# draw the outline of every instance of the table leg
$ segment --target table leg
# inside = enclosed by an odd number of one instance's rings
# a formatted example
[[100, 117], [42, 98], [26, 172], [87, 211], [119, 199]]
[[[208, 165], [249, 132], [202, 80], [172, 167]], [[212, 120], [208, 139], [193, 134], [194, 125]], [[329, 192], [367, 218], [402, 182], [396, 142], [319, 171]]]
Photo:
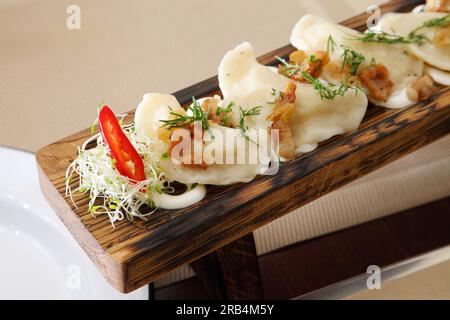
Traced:
[[148, 296], [148, 300], [152, 301], [155, 300], [155, 290], [154, 283], [152, 282], [150, 283], [149, 283], [148, 287], [148, 291], [149, 295]]
[[192, 263], [191, 266], [198, 276], [205, 288], [213, 299], [245, 300], [256, 299], [263, 299], [263, 293], [253, 232], [243, 237]]

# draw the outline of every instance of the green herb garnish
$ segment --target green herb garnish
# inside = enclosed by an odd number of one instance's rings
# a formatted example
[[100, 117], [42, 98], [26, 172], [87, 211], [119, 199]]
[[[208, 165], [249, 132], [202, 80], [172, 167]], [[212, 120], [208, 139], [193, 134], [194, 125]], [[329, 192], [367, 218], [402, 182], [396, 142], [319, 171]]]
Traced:
[[230, 102], [225, 108], [219, 107], [217, 107], [216, 112], [216, 116], [220, 116], [220, 114], [222, 114], [221, 121], [222, 126], [226, 126], [227, 122], [227, 117], [228, 113], [232, 112], [232, 109], [235, 104], [234, 102]]
[[242, 109], [242, 107], [240, 107], [239, 123], [238, 127], [245, 136], [245, 132], [248, 130], [248, 126], [245, 123], [245, 118], [251, 116], [260, 115], [262, 107], [260, 106], [256, 106], [256, 107], [246, 110]]
[[342, 47], [344, 51], [341, 57], [343, 58], [342, 69], [346, 65], [350, 66], [351, 68], [351, 75], [355, 76], [357, 73], [359, 67], [365, 60], [365, 56], [346, 46], [340, 46]]
[[203, 110], [199, 102], [193, 97], [192, 100], [192, 104], [188, 106], [187, 111], [191, 111], [192, 115], [185, 115], [179, 114], [171, 110], [170, 115], [175, 116], [175, 119], [165, 120], [159, 120], [164, 123], [164, 127], [172, 128], [181, 127], [199, 121], [201, 122], [203, 131], [207, 131], [209, 129], [208, 112]]
[[271, 95], [276, 99], [272, 102], [268, 102], [268, 104], [275, 104], [277, 100], [282, 99], [283, 99], [284, 95], [283, 92], [273, 88], [272, 89]]
[[296, 74], [301, 70], [301, 66], [295, 64], [291, 64], [286, 61], [286, 60], [277, 56], [274, 57], [283, 64], [285, 68], [282, 73], [284, 75], [290, 77]]
[[327, 43], [327, 50], [328, 54], [329, 54], [335, 50], [336, 43], [331, 35], [329, 35]]
[[286, 68], [287, 74], [285, 75], [291, 76], [301, 71], [302, 77], [314, 87], [319, 93], [322, 99], [333, 100], [337, 96], [343, 96], [349, 89], [359, 90], [363, 91], [360, 87], [350, 84], [346, 81], [342, 82], [339, 87], [336, 86], [330, 83], [326, 85], [321, 81], [315, 78], [311, 75], [305, 71], [302, 71], [300, 66], [296, 65], [292, 65], [285, 60], [277, 56], [275, 56]]
[[195, 183], [191, 185], [190, 190], [191, 190], [195, 189], [198, 185], [198, 183]]
[[447, 26], [449, 23], [450, 25], [450, 14], [440, 18], [435, 18], [424, 22], [423, 25], [415, 29], [412, 33], [413, 33], [425, 28], [439, 28]]
[[326, 84], [323, 82], [315, 78], [308, 73], [304, 71], [302, 73], [303, 78], [312, 85], [316, 91], [320, 94], [321, 99], [332, 100], [337, 96], [344, 96], [348, 90], [353, 89], [357, 91], [362, 90], [360, 87], [347, 83], [347, 79], [338, 86], [331, 83]]
[[447, 26], [450, 22], [450, 14], [449, 14], [441, 18], [437, 18], [426, 21], [419, 27], [410, 32], [407, 36], [402, 36], [391, 34], [384, 32], [376, 32], [370, 31], [366, 33], [360, 37], [353, 38], [353, 40], [364, 42], [371, 42], [389, 44], [415, 44], [419, 46], [424, 44], [426, 42], [430, 42], [430, 39], [426, 36], [422, 34], [418, 34], [418, 32], [424, 29], [429, 28], [439, 28]]
[[369, 31], [362, 36], [353, 38], [351, 39], [354, 40], [359, 41], [367, 43], [372, 43], [395, 44], [414, 44], [421, 45], [424, 43], [430, 41], [427, 37], [423, 35], [419, 35], [411, 33], [407, 37], [391, 34], [384, 32], [377, 32]]

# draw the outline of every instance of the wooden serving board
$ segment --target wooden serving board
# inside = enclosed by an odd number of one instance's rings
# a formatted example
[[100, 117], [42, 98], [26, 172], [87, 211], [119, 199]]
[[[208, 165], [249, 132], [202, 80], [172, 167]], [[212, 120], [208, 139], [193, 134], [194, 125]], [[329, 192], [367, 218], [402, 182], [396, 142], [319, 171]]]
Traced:
[[[76, 157], [77, 149], [92, 133], [88, 129], [44, 147], [37, 152], [37, 160], [42, 190], [50, 204], [81, 246], [110, 283], [121, 292], [130, 292], [159, 278], [176, 267], [193, 261], [314, 200], [390, 162], [450, 133], [450, 88], [446, 87], [429, 100], [403, 110], [389, 110], [371, 106], [359, 130], [353, 133], [331, 139], [314, 151], [282, 165], [277, 175], [259, 177], [250, 183], [221, 187], [208, 186], [208, 196], [201, 202], [189, 208], [173, 211], [159, 210], [146, 221], [120, 221], [113, 229], [107, 216], [92, 217], [87, 211], [88, 196], [76, 196], [78, 209], [65, 196], [65, 173], [68, 166]], [[181, 103], [187, 104], [193, 96], [200, 97], [218, 93], [218, 83], [215, 77], [175, 93]], [[383, 12], [409, 10], [423, 1], [395, 0], [381, 7]], [[259, 60], [262, 64], [272, 65], [277, 64], [274, 55], [285, 57], [295, 49], [289, 45], [262, 56]], [[354, 29], [365, 30], [368, 14], [363, 14], [341, 23]], [[126, 122], [132, 121], [134, 114], [133, 110], [126, 118]]]

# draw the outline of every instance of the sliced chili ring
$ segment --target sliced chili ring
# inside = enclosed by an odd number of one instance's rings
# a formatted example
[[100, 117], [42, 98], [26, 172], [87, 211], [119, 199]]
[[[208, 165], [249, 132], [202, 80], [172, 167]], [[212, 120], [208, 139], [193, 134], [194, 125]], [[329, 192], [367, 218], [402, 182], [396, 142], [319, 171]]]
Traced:
[[121, 126], [112, 110], [108, 106], [104, 106], [99, 113], [99, 120], [101, 132], [104, 140], [109, 148], [111, 157], [115, 160], [115, 166], [120, 174], [138, 182], [146, 179], [144, 165], [140, 156], [128, 138], [123, 131]]

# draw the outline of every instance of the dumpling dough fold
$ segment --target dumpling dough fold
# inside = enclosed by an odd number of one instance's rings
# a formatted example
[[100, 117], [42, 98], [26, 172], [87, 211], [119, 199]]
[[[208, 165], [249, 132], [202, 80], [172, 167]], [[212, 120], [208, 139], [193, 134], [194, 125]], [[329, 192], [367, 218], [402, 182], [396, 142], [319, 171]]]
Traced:
[[[319, 143], [336, 135], [342, 134], [356, 130], [362, 121], [368, 105], [367, 97], [359, 91], [350, 90], [343, 96], [338, 96], [333, 100], [322, 99], [312, 85], [297, 82], [296, 99], [296, 108], [290, 125], [296, 145], [296, 153], [302, 153], [314, 150]], [[228, 52], [224, 57], [219, 67], [219, 85], [224, 95], [225, 104], [229, 101], [235, 101], [235, 106], [233, 112], [235, 123], [239, 116], [238, 106], [246, 109], [250, 106], [263, 106], [261, 116], [254, 116], [252, 120], [248, 122], [249, 127], [260, 128], [267, 128], [272, 124], [265, 119], [272, 111], [274, 98], [271, 93], [273, 89], [282, 91], [286, 84], [291, 80], [279, 74], [271, 68], [258, 63], [252, 47], [249, 43], [244, 42]]]
[[[406, 47], [402, 45], [387, 45], [375, 43], [365, 43], [351, 39], [363, 35], [362, 33], [340, 25], [326, 21], [314, 15], [305, 15], [297, 22], [292, 31], [290, 39], [291, 44], [299, 50], [310, 51], [322, 50], [327, 51], [330, 45], [330, 35], [336, 44], [334, 51], [330, 50], [330, 61], [335, 62], [342, 63], [342, 50], [341, 45], [349, 47], [365, 56], [365, 60], [360, 66], [360, 68], [368, 67], [373, 60], [386, 66], [389, 71], [389, 77], [393, 84], [392, 95], [385, 101], [380, 101], [370, 100], [375, 104], [389, 108], [400, 108], [405, 107], [413, 103], [407, 96], [406, 91], [412, 82], [421, 77], [423, 74], [424, 65], [422, 61], [417, 59], [406, 52]], [[332, 75], [328, 74], [325, 67], [322, 77], [327, 80], [333, 81]]]
[[[248, 182], [252, 180], [259, 174], [263, 174], [268, 168], [270, 157], [260, 157], [258, 163], [254, 164], [214, 164], [210, 165], [205, 169], [177, 164], [169, 158], [160, 161], [160, 166], [169, 181], [176, 181], [186, 184], [195, 184], [226, 185], [241, 182]], [[169, 145], [158, 138], [157, 130], [162, 124], [161, 120], [169, 119], [170, 108], [175, 110], [181, 106], [174, 96], [167, 94], [153, 93], [149, 93], [144, 96], [135, 113], [135, 121], [136, 129], [148, 136], [154, 141], [156, 150], [160, 153], [165, 153]], [[245, 148], [250, 148], [250, 142], [241, 135], [240, 130], [222, 127], [218, 125], [211, 125], [214, 129], [223, 131], [230, 130], [234, 140], [235, 144], [225, 144], [223, 152], [224, 157], [236, 157], [238, 146], [245, 146]]]
[[[432, 66], [443, 71], [427, 69], [427, 73], [437, 82], [448, 86], [450, 75], [450, 43], [439, 45], [433, 43], [434, 38], [438, 29], [434, 28], [423, 28], [420, 32], [433, 42], [429, 42], [426, 42], [419, 46], [414, 44], [407, 45], [409, 51], [414, 55], [421, 59], [431, 66]], [[394, 33], [402, 36], [406, 36], [415, 29], [423, 25], [423, 23], [432, 19], [441, 18], [447, 15], [446, 13], [440, 13], [422, 12], [420, 13], [389, 13], [382, 16], [377, 27], [380, 30], [389, 33]], [[448, 43], [450, 39], [447, 39]]]

